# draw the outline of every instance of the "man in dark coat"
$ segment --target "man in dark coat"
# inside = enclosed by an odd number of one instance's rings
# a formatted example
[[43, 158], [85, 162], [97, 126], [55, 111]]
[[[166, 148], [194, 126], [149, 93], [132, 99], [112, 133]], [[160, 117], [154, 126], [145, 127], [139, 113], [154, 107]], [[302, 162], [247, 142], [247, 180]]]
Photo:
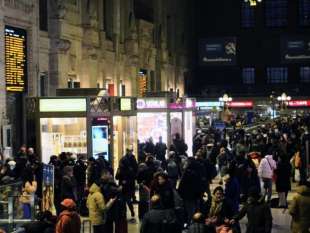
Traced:
[[265, 203], [264, 199], [260, 196], [259, 191], [256, 187], [254, 187], [249, 189], [249, 197], [246, 204], [234, 218], [232, 222], [238, 221], [244, 217], [246, 214], [247, 216], [248, 222], [247, 226], [246, 233], [271, 233], [272, 227], [272, 218], [270, 206], [266, 203]]
[[203, 180], [201, 174], [203, 174], [204, 168], [202, 164], [197, 161], [193, 158], [189, 158], [189, 163], [180, 181], [179, 188], [178, 186], [178, 191], [182, 199], [183, 199], [186, 212], [187, 216], [187, 223], [189, 224], [196, 210], [203, 195], [204, 189]]
[[134, 155], [133, 154], [133, 148], [131, 147], [127, 149], [125, 156], [121, 159], [119, 163], [119, 167], [115, 178], [119, 180], [119, 186], [120, 184], [123, 188], [123, 193], [126, 198], [126, 201], [131, 213], [131, 217], [134, 218], [135, 214], [132, 202], [135, 198], [135, 180], [137, 175], [138, 167], [137, 161]]
[[142, 222], [141, 226], [140, 233], [177, 233], [181, 232], [181, 229], [179, 229], [174, 211], [173, 209], [165, 209], [161, 207], [160, 203], [160, 196], [156, 195], [154, 195], [151, 199], [151, 209], [145, 216]]
[[62, 200], [67, 199], [71, 199], [74, 201], [78, 200], [77, 199], [77, 189], [76, 181], [73, 175], [73, 167], [69, 166], [66, 166], [63, 171], [64, 175], [62, 179], [61, 186], [61, 198]]
[[160, 142], [156, 143], [155, 148], [155, 155], [157, 160], [161, 161], [163, 169], [164, 168], [166, 168], [166, 159], [165, 157], [167, 148], [166, 144], [162, 141], [162, 136], [159, 137], [159, 141]]

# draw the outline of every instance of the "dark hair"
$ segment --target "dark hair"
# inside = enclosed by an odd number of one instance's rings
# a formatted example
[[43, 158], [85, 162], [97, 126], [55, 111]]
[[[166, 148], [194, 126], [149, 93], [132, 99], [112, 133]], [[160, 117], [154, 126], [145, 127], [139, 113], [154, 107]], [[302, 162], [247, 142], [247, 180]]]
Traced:
[[213, 194], [214, 196], [216, 192], [221, 191], [223, 194], [224, 192], [224, 190], [222, 186], [218, 186], [214, 189]]
[[23, 183], [25, 186], [26, 182], [27, 182], [31, 183], [34, 179], [34, 173], [30, 166], [27, 166], [24, 171], [22, 175]]

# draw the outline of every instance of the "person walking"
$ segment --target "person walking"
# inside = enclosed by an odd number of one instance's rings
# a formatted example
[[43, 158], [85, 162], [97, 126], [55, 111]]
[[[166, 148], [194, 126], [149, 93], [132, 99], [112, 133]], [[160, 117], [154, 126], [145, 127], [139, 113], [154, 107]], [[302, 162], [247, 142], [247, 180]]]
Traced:
[[162, 140], [162, 136], [159, 137], [159, 142], [156, 143], [154, 151], [155, 151], [155, 155], [157, 160], [161, 161], [161, 165], [164, 170], [166, 167], [166, 156], [167, 146]]
[[275, 170], [276, 178], [276, 191], [278, 192], [279, 200], [279, 207], [282, 208], [286, 208], [287, 206], [287, 197], [288, 193], [291, 189], [291, 178], [290, 180], [291, 174], [291, 169], [292, 169], [291, 165], [286, 156], [281, 156], [283, 157], [279, 157], [279, 160], [277, 165], [277, 169]]
[[116, 199], [117, 198], [113, 198], [109, 200], [107, 204], [105, 204], [104, 198], [103, 194], [102, 194], [99, 186], [95, 183], [93, 183], [89, 190], [89, 194], [87, 200], [87, 206], [89, 210], [89, 217], [93, 227], [93, 233], [99, 233], [104, 232], [104, 225], [106, 221], [107, 211], [112, 206]]
[[272, 194], [272, 186], [274, 171], [277, 167], [276, 162], [273, 158], [273, 156], [269, 154], [270, 155], [267, 155], [262, 159], [258, 168], [258, 174], [260, 178], [261, 178], [263, 183], [263, 187], [265, 190], [265, 197], [267, 197], [267, 201], [270, 202]]
[[292, 233], [309, 233], [310, 225], [310, 182], [305, 182], [306, 185], [300, 186], [297, 190], [297, 194], [294, 196], [292, 201], [289, 207], [289, 212], [292, 217], [291, 229]]
[[75, 202], [71, 199], [65, 199], [61, 202], [61, 206], [63, 210], [60, 214], [56, 225], [56, 229], [55, 233], [80, 233], [81, 227], [81, 222], [79, 214], [76, 211], [76, 206]]
[[266, 203], [265, 202], [264, 198], [260, 196], [259, 190], [255, 187], [251, 187], [249, 190], [249, 197], [246, 204], [244, 206], [237, 215], [236, 214], [230, 222], [229, 223], [234, 224], [240, 220], [246, 215], [248, 220], [246, 231], [246, 233], [271, 233], [272, 229], [272, 218], [270, 206]]
[[119, 163], [119, 167], [117, 173], [116, 172], [116, 177], [119, 181], [119, 185], [123, 186], [122, 187], [122, 191], [125, 198], [131, 214], [132, 220], [131, 218], [132, 223], [135, 223], [135, 214], [133, 206], [133, 199], [135, 199], [135, 181], [137, 176], [138, 166], [137, 161], [133, 153], [133, 148], [131, 145], [128, 149], [127, 147], [126, 153]]

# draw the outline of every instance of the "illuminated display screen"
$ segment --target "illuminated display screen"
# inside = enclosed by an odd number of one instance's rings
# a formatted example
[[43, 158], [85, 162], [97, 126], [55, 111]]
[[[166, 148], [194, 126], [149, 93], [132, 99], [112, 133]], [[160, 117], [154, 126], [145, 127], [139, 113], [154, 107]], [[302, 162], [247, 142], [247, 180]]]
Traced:
[[27, 59], [26, 36], [26, 31], [22, 29], [8, 26], [5, 26], [5, 66], [6, 88], [7, 91], [18, 92], [22, 92], [25, 90], [25, 86], [27, 74], [27, 62], [26, 64]]

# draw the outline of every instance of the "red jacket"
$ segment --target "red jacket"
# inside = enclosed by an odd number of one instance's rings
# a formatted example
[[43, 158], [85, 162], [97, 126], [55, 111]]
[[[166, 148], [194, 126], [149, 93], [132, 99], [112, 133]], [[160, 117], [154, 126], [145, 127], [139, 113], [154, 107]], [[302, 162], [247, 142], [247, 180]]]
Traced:
[[73, 211], [64, 210], [59, 216], [59, 218], [56, 227], [56, 233], [80, 233], [81, 226], [81, 222], [80, 217], [77, 212]]

